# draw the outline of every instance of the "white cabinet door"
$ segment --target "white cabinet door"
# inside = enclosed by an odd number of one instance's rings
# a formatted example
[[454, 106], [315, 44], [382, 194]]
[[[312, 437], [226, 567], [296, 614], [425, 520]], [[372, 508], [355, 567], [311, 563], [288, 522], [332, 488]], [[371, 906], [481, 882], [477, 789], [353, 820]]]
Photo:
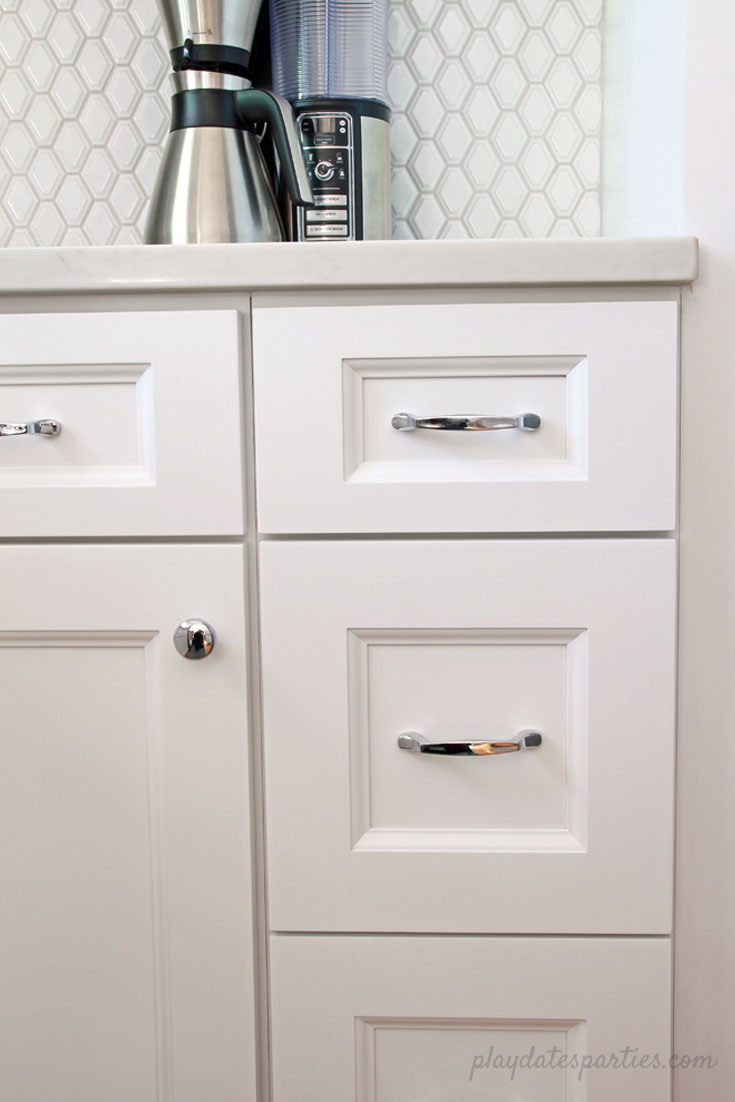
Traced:
[[282, 935], [271, 938], [272, 1020], [274, 1102], [622, 1102], [667, 1102], [670, 1098], [670, 945], [666, 939], [586, 939], [410, 937], [305, 937]]
[[[0, 814], [2, 905], [0, 909], [0, 987], [5, 1011], [0, 1043], [0, 1098], [23, 1102], [254, 1102], [254, 1020], [243, 551], [235, 546], [162, 547], [5, 546], [0, 551], [0, 677], [2, 705], [0, 732]], [[216, 647], [204, 661], [187, 661], [176, 652], [172, 637], [179, 622], [195, 615], [209, 620], [217, 633]]]
[[[55, 536], [150, 536], [240, 534], [243, 530], [242, 462], [240, 439], [240, 316], [236, 311], [186, 312], [161, 312], [0, 316], [0, 425], [0, 496], [0, 535], [16, 537]], [[61, 426], [58, 435], [4, 435], [8, 427], [32, 425], [49, 419]]]
[[[672, 301], [258, 308], [253, 315], [259, 525], [267, 533], [376, 532], [531, 532], [671, 530], [676, 524], [677, 370], [677, 304]], [[493, 431], [439, 430], [436, 422], [448, 417], [513, 418], [528, 412], [539, 420], [534, 432], [508, 427]], [[401, 413], [433, 422], [406, 432], [406, 420], [393, 421]]]
[[[264, 717], [271, 929], [277, 930], [665, 934], [671, 925], [675, 638], [675, 546], [671, 540], [271, 542], [261, 548]], [[542, 734], [541, 746], [503, 755], [441, 756], [400, 749], [399, 738], [415, 731], [432, 743], [506, 741], [528, 728]]]

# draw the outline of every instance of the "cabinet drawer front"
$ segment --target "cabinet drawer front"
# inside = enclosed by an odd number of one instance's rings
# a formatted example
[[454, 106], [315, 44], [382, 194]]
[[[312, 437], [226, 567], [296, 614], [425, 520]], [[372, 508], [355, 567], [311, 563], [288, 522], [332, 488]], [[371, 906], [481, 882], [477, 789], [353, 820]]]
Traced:
[[[671, 922], [675, 611], [675, 546], [671, 540], [569, 541], [267, 543], [261, 557], [266, 794], [271, 924], [273, 930], [579, 933], [667, 933]], [[414, 732], [433, 743], [507, 741], [527, 729], [541, 733], [542, 745], [518, 753], [465, 755], [419, 754], [399, 746], [399, 738]]]
[[667, 939], [421, 938], [372, 937], [312, 938], [278, 936], [271, 939], [274, 1102], [471, 1102], [479, 1098], [518, 1102], [669, 1102], [670, 1096], [670, 948]]
[[[675, 525], [677, 392], [677, 304], [672, 301], [638, 302], [361, 307], [257, 308], [253, 314], [260, 526], [264, 532], [434, 532], [671, 530]], [[514, 418], [526, 412], [541, 420], [534, 432], [512, 427], [492, 431], [417, 429], [406, 431], [393, 425], [394, 416], [406, 413], [425, 419], [465, 415], [483, 418]]]
[[21, 315], [0, 317], [0, 423], [20, 426], [49, 418], [61, 424], [58, 436], [28, 434], [0, 436], [0, 533], [4, 536], [94, 536], [240, 534], [243, 528], [240, 428], [240, 317], [235, 311], [224, 312]]

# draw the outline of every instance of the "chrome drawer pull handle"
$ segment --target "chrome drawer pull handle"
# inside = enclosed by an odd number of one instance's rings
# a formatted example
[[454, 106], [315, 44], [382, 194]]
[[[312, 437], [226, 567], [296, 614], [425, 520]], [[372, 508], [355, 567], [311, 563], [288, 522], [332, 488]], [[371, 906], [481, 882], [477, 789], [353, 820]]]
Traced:
[[392, 427], [399, 431], [413, 431], [417, 429], [448, 431], [485, 431], [511, 429], [519, 429], [530, 432], [536, 432], [541, 427], [541, 417], [533, 413], [524, 413], [514, 417], [491, 417], [471, 415], [458, 415], [439, 417], [418, 417], [410, 413], [403, 412], [394, 415], [391, 421]]
[[49, 419], [41, 420], [23, 424], [0, 423], [0, 437], [5, 436], [13, 436], [29, 434], [47, 436], [55, 436], [59, 434], [61, 430], [61, 426], [59, 422]]
[[542, 736], [539, 732], [529, 729], [523, 729], [513, 739], [506, 741], [470, 742], [463, 741], [431, 742], [424, 736], [415, 732], [405, 732], [398, 736], [398, 747], [404, 750], [423, 753], [450, 756], [456, 755], [487, 756], [517, 752], [526, 749], [534, 749], [542, 744]]

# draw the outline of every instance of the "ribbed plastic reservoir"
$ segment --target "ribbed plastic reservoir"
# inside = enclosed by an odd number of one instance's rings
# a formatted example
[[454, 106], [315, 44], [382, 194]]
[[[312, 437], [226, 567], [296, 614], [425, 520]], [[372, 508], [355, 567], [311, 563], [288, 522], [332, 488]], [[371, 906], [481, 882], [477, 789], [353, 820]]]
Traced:
[[270, 0], [271, 44], [274, 91], [291, 101], [313, 97], [346, 98], [365, 98], [387, 103], [387, 0]]

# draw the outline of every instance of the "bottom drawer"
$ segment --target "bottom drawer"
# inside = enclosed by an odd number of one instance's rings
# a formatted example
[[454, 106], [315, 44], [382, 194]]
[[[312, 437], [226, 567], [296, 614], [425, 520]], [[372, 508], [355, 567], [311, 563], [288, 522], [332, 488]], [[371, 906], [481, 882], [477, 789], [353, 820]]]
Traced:
[[670, 945], [667, 939], [332, 936], [273, 935], [271, 945], [274, 1102], [488, 1102], [658, 1102], [670, 1101]]

